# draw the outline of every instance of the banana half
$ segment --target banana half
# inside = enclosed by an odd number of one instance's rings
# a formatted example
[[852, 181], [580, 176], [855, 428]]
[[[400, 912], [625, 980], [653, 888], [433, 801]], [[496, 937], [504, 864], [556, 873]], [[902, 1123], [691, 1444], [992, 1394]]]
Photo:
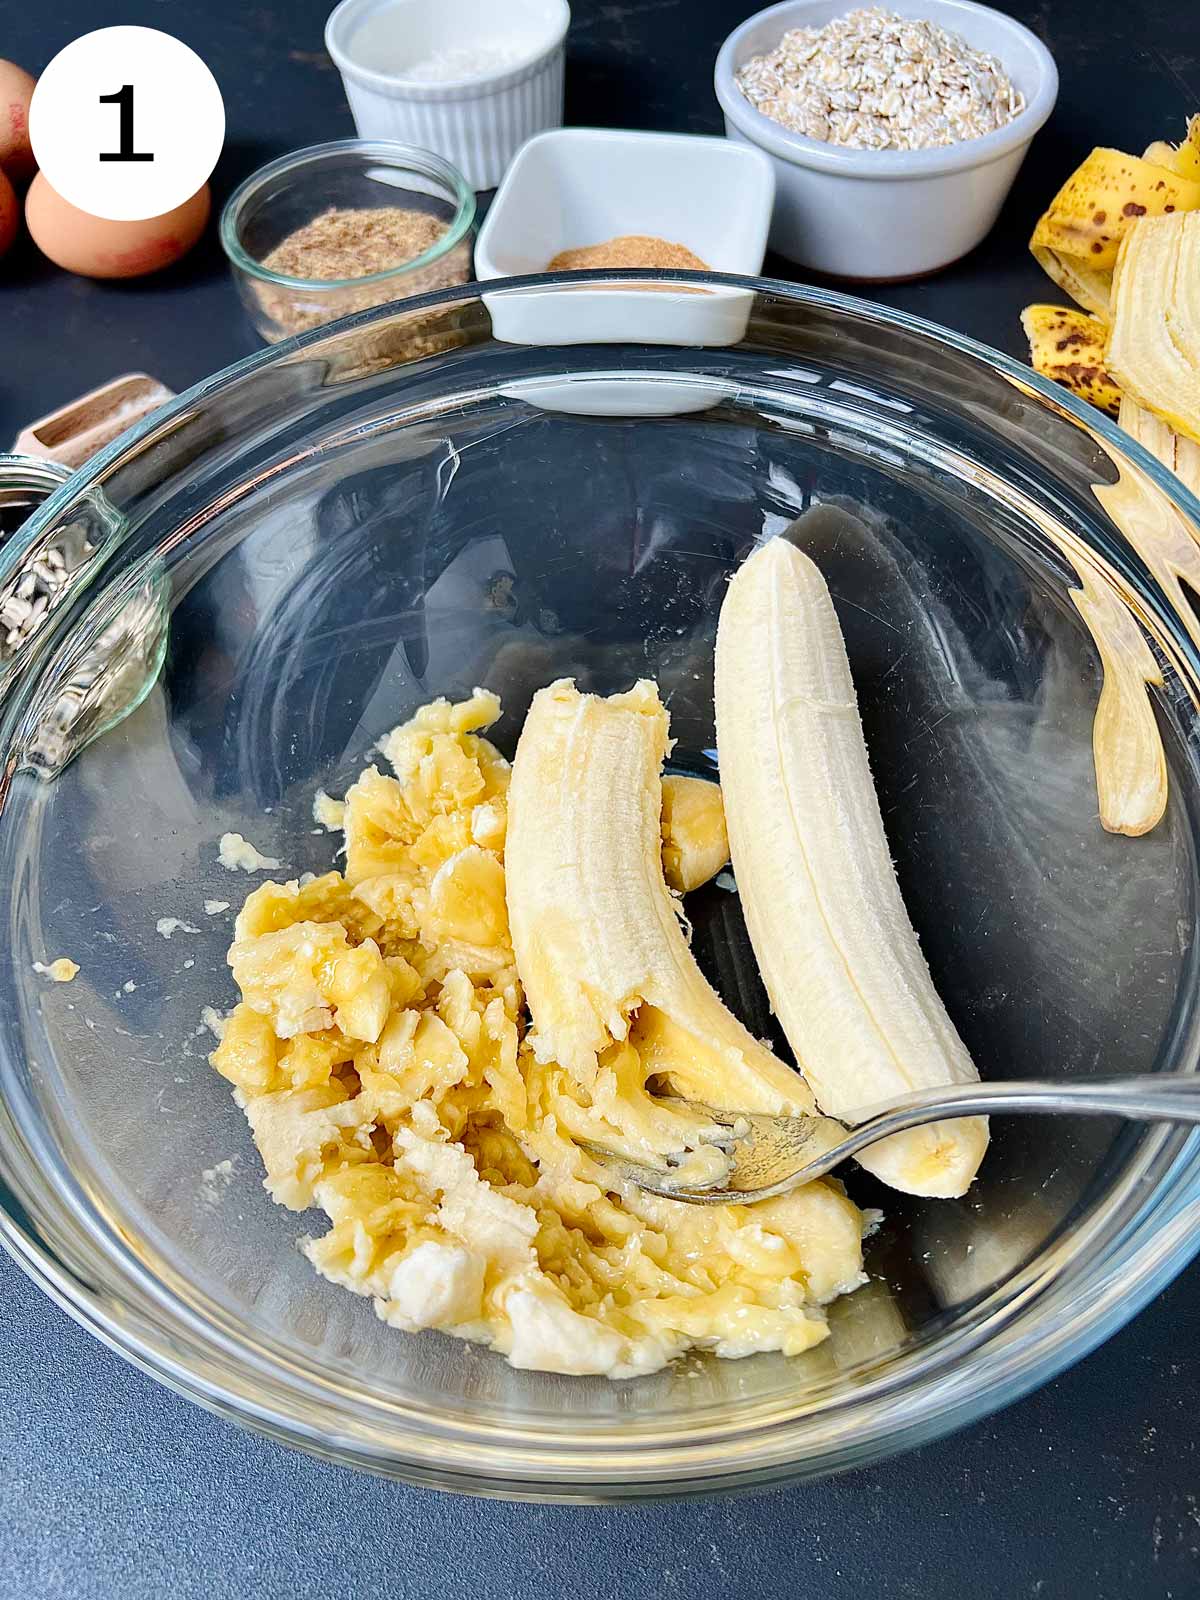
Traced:
[[[678, 902], [665, 885], [661, 854], [661, 765], [670, 745], [668, 718], [652, 682], [642, 680], [630, 692], [606, 698], [580, 693], [570, 680], [559, 680], [535, 694], [519, 740], [510, 783], [506, 863], [508, 909], [514, 952], [533, 1024], [528, 1040], [539, 1063], [556, 1063], [574, 1081], [588, 1107], [610, 1117], [615, 1128], [629, 1127], [631, 1102], [637, 1101], [643, 1135], [653, 1145], [671, 1129], [654, 1129], [643, 1095], [647, 1078], [663, 1081], [673, 1093], [721, 1108], [783, 1113], [812, 1111], [814, 1099], [800, 1076], [757, 1041], [728, 1010], [705, 979], [687, 945]], [[636, 1053], [636, 1082], [631, 1081], [630, 1045]]]
[[[716, 713], [720, 769], [732, 858], [750, 936], [771, 1002], [822, 1111], [846, 1116], [918, 1089], [975, 1080], [979, 1074], [939, 999], [900, 894], [879, 810], [842, 634], [826, 584], [814, 563], [784, 538], [776, 538], [754, 553], [733, 578], [721, 610], [716, 651]], [[941, 1123], [890, 1138], [858, 1157], [862, 1165], [896, 1189], [925, 1196], [956, 1197], [967, 1191], [989, 1142], [986, 1118]]]

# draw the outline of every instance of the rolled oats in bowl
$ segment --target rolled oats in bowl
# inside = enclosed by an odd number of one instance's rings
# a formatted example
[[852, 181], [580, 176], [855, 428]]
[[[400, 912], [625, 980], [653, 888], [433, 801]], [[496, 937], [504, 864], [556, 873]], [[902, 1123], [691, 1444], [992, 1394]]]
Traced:
[[734, 74], [737, 87], [755, 109], [787, 129], [812, 139], [854, 149], [920, 150], [948, 146], [982, 136], [1007, 125], [1025, 109], [1025, 100], [995, 56], [969, 46], [962, 37], [930, 21], [906, 17], [879, 7], [857, 9], [820, 27], [790, 29], [771, 52], [752, 57]]

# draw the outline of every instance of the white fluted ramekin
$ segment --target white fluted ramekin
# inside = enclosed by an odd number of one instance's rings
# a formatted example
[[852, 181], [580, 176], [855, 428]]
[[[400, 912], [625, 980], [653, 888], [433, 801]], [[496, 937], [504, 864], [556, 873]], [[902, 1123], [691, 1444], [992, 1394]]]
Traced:
[[[494, 0], [341, 0], [326, 22], [325, 44], [340, 72], [359, 136], [403, 141], [435, 152], [461, 171], [475, 190], [496, 188], [516, 150], [535, 134], [562, 125], [565, 39], [570, 20], [568, 0], [506, 0], [500, 22]], [[513, 45], [514, 62], [495, 74], [432, 82], [405, 76], [405, 69], [432, 52], [488, 45]], [[380, 29], [390, 23], [388, 49], [380, 51]]]

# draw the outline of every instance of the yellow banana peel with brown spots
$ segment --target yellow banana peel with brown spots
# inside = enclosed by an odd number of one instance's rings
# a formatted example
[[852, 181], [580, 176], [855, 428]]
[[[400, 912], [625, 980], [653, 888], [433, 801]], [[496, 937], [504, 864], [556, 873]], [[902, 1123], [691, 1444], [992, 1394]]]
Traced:
[[[1030, 244], [1032, 253], [1052, 279], [1088, 311], [1108, 317], [1111, 276], [1123, 238], [1140, 218], [1200, 209], [1200, 146], [1196, 146], [1197, 169], [1194, 175], [1179, 169], [1183, 151], [1173, 152], [1170, 166], [1105, 147], [1095, 148], [1058, 191], [1035, 228]], [[1155, 145], [1148, 152], [1161, 157], [1173, 147]]]
[[1027, 306], [1021, 313], [1022, 325], [1029, 341], [1031, 364], [1037, 372], [1069, 389], [1081, 398], [1114, 416], [1119, 412], [1122, 393], [1105, 366], [1105, 348], [1109, 329], [1102, 319], [1078, 309], [1046, 304]]

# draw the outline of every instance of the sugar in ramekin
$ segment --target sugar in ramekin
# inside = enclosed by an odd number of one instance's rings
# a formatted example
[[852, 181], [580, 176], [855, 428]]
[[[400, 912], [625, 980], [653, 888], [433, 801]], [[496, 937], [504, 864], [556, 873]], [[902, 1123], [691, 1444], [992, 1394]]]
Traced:
[[342, 0], [327, 20], [325, 44], [340, 72], [360, 136], [399, 140], [434, 151], [453, 164], [477, 190], [496, 187], [516, 150], [534, 134], [562, 125], [565, 39], [571, 16], [567, 0], [508, 0], [500, 7], [491, 0]]

